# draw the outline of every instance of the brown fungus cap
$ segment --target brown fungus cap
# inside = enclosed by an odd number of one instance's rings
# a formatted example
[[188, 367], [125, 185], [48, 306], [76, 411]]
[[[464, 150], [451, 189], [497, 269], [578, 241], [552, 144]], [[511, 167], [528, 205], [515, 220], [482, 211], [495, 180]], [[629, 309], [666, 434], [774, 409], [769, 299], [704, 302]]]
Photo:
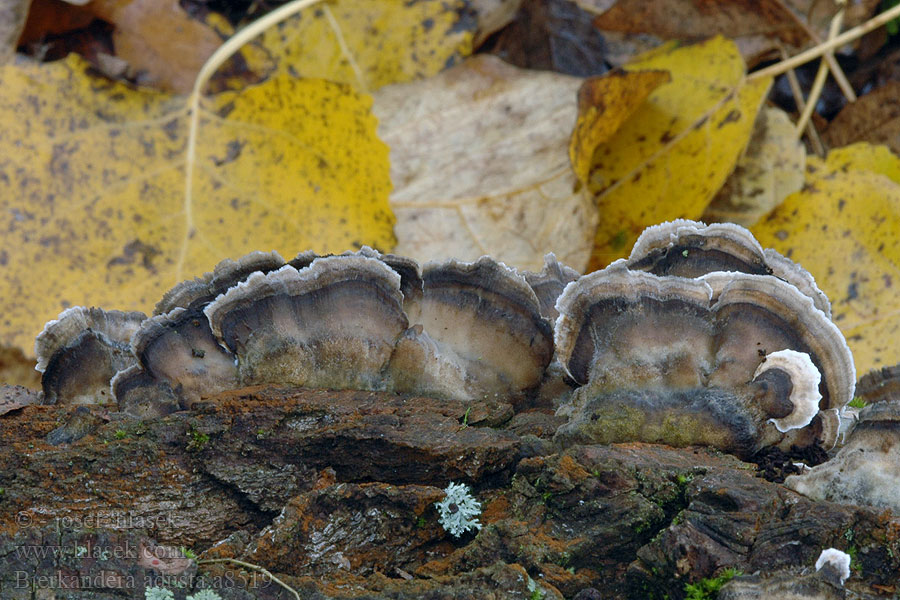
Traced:
[[771, 248], [766, 248], [764, 252], [767, 264], [771, 271], [772, 275], [791, 284], [804, 294], [812, 299], [815, 306], [820, 310], [830, 319], [832, 315], [830, 302], [827, 297], [817, 285], [812, 274], [801, 266]]
[[282, 267], [286, 262], [276, 251], [268, 252], [255, 251], [236, 259], [226, 259], [219, 262], [211, 272], [205, 274], [201, 277], [179, 283], [166, 293], [154, 309], [154, 315], [165, 314], [178, 307], [185, 308], [196, 306], [202, 307], [238, 283], [244, 280], [253, 272], [269, 272]]
[[401, 305], [400, 276], [381, 261], [371, 258], [351, 255], [316, 258], [309, 267], [299, 270], [289, 265], [267, 274], [257, 272], [220, 296], [205, 308], [213, 334], [236, 355], [241, 384], [286, 383], [307, 387], [343, 389], [383, 389], [381, 373], [390, 358], [395, 341], [409, 325]]
[[553, 355], [553, 339], [550, 323], [541, 316], [539, 300], [524, 278], [513, 269], [488, 257], [483, 257], [471, 264], [454, 260], [427, 264], [423, 271], [424, 292], [421, 300], [412, 306], [405, 304], [411, 326], [421, 326], [410, 331], [399, 341], [390, 369], [395, 391], [410, 393], [432, 393], [446, 397], [470, 399], [492, 395], [516, 394], [537, 386]]
[[637, 239], [627, 262], [630, 269], [644, 270], [659, 275], [674, 275], [684, 277], [696, 277], [714, 271], [734, 271], [758, 274], [769, 274], [762, 247], [749, 230], [731, 223], [719, 223], [710, 225], [688, 220], [675, 220], [646, 228]]
[[36, 368], [42, 375], [42, 385], [45, 403], [105, 403], [113, 401], [109, 393], [109, 381], [116, 372], [137, 363], [130, 349], [130, 339], [146, 317], [143, 313], [133, 312], [107, 311], [97, 308], [73, 307], [62, 312], [57, 319], [47, 323], [35, 340]]
[[785, 349], [767, 355], [765, 362], [761, 363], [754, 374], [754, 381], [765, 379], [776, 382], [776, 388], [781, 387], [779, 396], [786, 399], [784, 412], [768, 420], [782, 433], [807, 426], [818, 413], [821, 396], [819, 389], [821, 375], [807, 354], [793, 350]]
[[813, 304], [813, 300], [788, 283], [775, 277], [734, 273], [730, 282], [723, 288], [714, 305], [717, 327], [716, 369], [710, 374], [710, 385], [732, 385], [756, 370], [768, 354], [787, 349], [806, 353], [822, 376], [820, 409], [843, 408], [853, 397], [855, 382], [855, 367], [850, 350], [841, 332], [827, 316]]
[[200, 308], [182, 308], [178, 307], [165, 314], [152, 317], [143, 322], [141, 327], [132, 339], [132, 349], [146, 373], [156, 380], [166, 382], [178, 395], [186, 406], [199, 398], [237, 387], [238, 381], [234, 355], [223, 348], [212, 334], [207, 318]]
[[646, 228], [638, 238], [627, 261], [630, 269], [645, 270], [658, 275], [672, 275], [692, 278], [719, 271], [775, 276], [791, 284], [813, 300], [816, 306], [831, 318], [830, 304], [824, 293], [819, 289], [810, 273], [797, 264], [772, 249], [763, 249], [749, 230], [733, 223], [716, 223], [709, 225], [691, 220], [675, 220]]
[[556, 353], [567, 372], [577, 383], [599, 382], [608, 387], [626, 387], [645, 384], [687, 386], [700, 385], [704, 373], [711, 369], [713, 362], [712, 336], [713, 330], [709, 309], [712, 291], [705, 282], [679, 277], [659, 277], [650, 273], [628, 269], [624, 261], [617, 261], [605, 269], [584, 276], [569, 284], [557, 301], [558, 317], [555, 328]]
[[541, 314], [553, 324], [558, 315], [555, 304], [558, 298], [569, 283], [579, 278], [580, 274], [575, 270], [559, 262], [552, 252], [544, 256], [544, 266], [539, 273], [527, 272], [521, 273], [534, 291], [540, 303]]
[[144, 419], [160, 417], [182, 409], [182, 405], [177, 393], [164, 381], [157, 380], [145, 372], [140, 365], [133, 365], [115, 374], [109, 383], [110, 391], [117, 403], [119, 411], [123, 412], [139, 419]]

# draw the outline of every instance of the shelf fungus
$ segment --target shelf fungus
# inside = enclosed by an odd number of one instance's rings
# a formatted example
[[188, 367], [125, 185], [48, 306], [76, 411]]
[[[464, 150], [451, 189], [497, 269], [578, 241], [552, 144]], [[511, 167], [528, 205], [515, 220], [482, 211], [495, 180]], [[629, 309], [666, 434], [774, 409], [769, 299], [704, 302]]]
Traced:
[[808, 273], [784, 257], [764, 248], [742, 227], [677, 221], [652, 227], [640, 236], [630, 257], [583, 277], [548, 255], [541, 273], [522, 273], [486, 256], [472, 263], [449, 260], [420, 266], [414, 260], [367, 249], [327, 257], [304, 251], [287, 262], [276, 253], [255, 252], [236, 260], [226, 260], [202, 277], [178, 284], [161, 299], [152, 316], [78, 308], [69, 310], [47, 326], [36, 344], [47, 402], [96, 402], [113, 397], [122, 411], [142, 417], [165, 414], [226, 390], [254, 384], [282, 384], [313, 388], [358, 389], [432, 396], [469, 402], [492, 396], [554, 404], [570, 420], [557, 431], [557, 442], [649, 441], [674, 445], [709, 444], [745, 457], [768, 445], [833, 445], [840, 431], [842, 409], [852, 397], [855, 376], [848, 346], [829, 317], [829, 303]]
[[116, 372], [136, 364], [136, 360], [131, 351], [130, 340], [146, 317], [143, 313], [135, 312], [105, 311], [98, 308], [73, 307], [62, 312], [57, 319], [47, 323], [35, 340], [36, 370], [42, 373], [43, 402], [49, 404], [105, 404], [113, 401], [109, 386], [109, 382]]
[[570, 418], [555, 434], [559, 443], [644, 441], [676, 445], [705, 444], [747, 457], [763, 447], [820, 444], [831, 448], [837, 437], [840, 410], [853, 398], [855, 374], [851, 355], [844, 338], [822, 308], [828, 304], [806, 272], [789, 266], [781, 256], [776, 277], [765, 252], [747, 230], [734, 225], [704, 226], [687, 220], [652, 227], [640, 237], [631, 256], [569, 284], [557, 301], [556, 354], [571, 377], [581, 386], [558, 412]]
[[845, 443], [831, 459], [801, 474], [788, 477], [784, 484], [811, 499], [892, 509], [895, 514], [900, 514], [900, 463], [897, 459], [899, 448], [897, 432], [900, 428], [900, 365], [872, 372], [861, 378], [858, 386], [863, 399], [870, 403], [858, 413], [858, 421]]
[[[540, 300], [521, 274], [486, 256], [472, 264], [452, 260], [420, 267], [414, 260], [364, 248], [358, 252], [324, 257], [307, 251], [286, 262], [278, 254], [256, 252], [236, 260], [225, 260], [204, 276], [180, 283], [162, 297], [152, 316], [73, 308], [48, 325], [37, 341], [47, 402], [83, 402], [114, 398], [120, 410], [142, 418], [166, 414], [226, 390], [254, 384], [283, 384], [314, 388], [375, 390], [469, 400], [492, 396], [516, 396], [537, 388], [553, 355], [552, 324], [542, 316]], [[553, 276], [575, 277], [552, 260]], [[546, 295], [555, 302], [553, 290]]]

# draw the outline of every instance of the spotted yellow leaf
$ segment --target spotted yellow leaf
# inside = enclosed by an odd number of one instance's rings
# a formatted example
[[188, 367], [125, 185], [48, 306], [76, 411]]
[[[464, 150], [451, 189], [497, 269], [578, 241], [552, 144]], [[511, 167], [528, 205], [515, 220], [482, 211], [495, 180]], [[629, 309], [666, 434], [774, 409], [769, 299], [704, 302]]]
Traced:
[[72, 304], [149, 311], [167, 288], [180, 280], [202, 274], [220, 260], [255, 250], [276, 250], [289, 257], [306, 248], [331, 253], [368, 244], [388, 251], [393, 245], [393, 217], [387, 204], [390, 187], [387, 147], [377, 139], [369, 100], [341, 84], [280, 76], [260, 85], [203, 99], [192, 194], [184, 193], [188, 110], [183, 98], [133, 89], [88, 75], [86, 63], [71, 57], [65, 61], [40, 65], [11, 65], [0, 68], [0, 210], [4, 242], [0, 250], [0, 297], [5, 301], [0, 322], [0, 342], [31, 351], [33, 339], [44, 323]]
[[590, 188], [597, 195], [600, 218], [591, 267], [598, 268], [627, 253], [639, 233], [647, 226], [675, 218], [698, 218], [733, 169], [738, 157], [748, 142], [757, 113], [771, 84], [769, 77], [746, 82], [744, 62], [734, 43], [721, 37], [688, 46], [667, 45], [638, 57], [624, 68], [628, 71], [664, 70], [671, 74], [671, 82], [657, 87], [607, 142], [599, 145], [594, 154]]
[[350, 84], [360, 91], [370, 92], [384, 85], [428, 77], [472, 53], [472, 40], [478, 22], [465, 0], [419, 0], [415, 2], [402, 2], [395, 0], [335, 0], [319, 4], [266, 30], [258, 40], [245, 49], [244, 54], [251, 69], [262, 76], [284, 73], [308, 77], [317, 77]]
[[834, 320], [847, 338], [853, 353], [858, 373], [900, 362], [900, 192], [900, 160], [886, 148], [861, 143], [831, 152], [825, 161], [812, 157], [808, 159], [806, 185], [752, 229], [762, 244], [776, 249], [802, 265], [813, 274], [819, 286], [831, 298]]
[[615, 71], [599, 77], [590, 78], [584, 81], [579, 90], [578, 97], [578, 116], [569, 147], [570, 161], [579, 180], [586, 183], [590, 173], [594, 151], [598, 145], [609, 140], [627, 118], [632, 115], [654, 89], [672, 79], [667, 71]]

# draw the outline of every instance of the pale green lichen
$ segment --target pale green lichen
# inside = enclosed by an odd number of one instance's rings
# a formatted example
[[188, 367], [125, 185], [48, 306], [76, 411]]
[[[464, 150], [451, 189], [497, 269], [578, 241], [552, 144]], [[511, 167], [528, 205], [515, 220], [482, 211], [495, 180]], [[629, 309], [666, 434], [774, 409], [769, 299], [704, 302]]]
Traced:
[[145, 600], [174, 600], [174, 594], [172, 591], [165, 588], [157, 587], [149, 587], [145, 589]]
[[481, 505], [470, 493], [469, 487], [464, 484], [451, 482], [445, 490], [446, 497], [435, 505], [439, 513], [439, 520], [444, 529], [456, 537], [472, 529], [480, 530], [482, 526], [477, 518], [481, 513]]

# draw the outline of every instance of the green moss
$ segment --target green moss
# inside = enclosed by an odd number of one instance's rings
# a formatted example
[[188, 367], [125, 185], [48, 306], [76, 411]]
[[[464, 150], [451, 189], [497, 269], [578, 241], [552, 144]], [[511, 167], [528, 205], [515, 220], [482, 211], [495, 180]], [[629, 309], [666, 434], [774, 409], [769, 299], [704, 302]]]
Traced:
[[847, 404], [852, 407], [861, 409], [867, 406], [867, 402], [860, 397], [855, 397]]
[[723, 585], [735, 577], [742, 575], [742, 572], [733, 568], [726, 568], [716, 577], [702, 579], [693, 584], [686, 584], [684, 589], [685, 595], [685, 600], [714, 600], [718, 594]]
[[114, 434], [115, 439], [119, 440], [123, 439], [128, 436], [126, 431], [119, 429], [121, 430], [116, 430]]
[[200, 451], [208, 444], [210, 439], [209, 435], [192, 429], [188, 434], [191, 439], [187, 445], [187, 451]]

